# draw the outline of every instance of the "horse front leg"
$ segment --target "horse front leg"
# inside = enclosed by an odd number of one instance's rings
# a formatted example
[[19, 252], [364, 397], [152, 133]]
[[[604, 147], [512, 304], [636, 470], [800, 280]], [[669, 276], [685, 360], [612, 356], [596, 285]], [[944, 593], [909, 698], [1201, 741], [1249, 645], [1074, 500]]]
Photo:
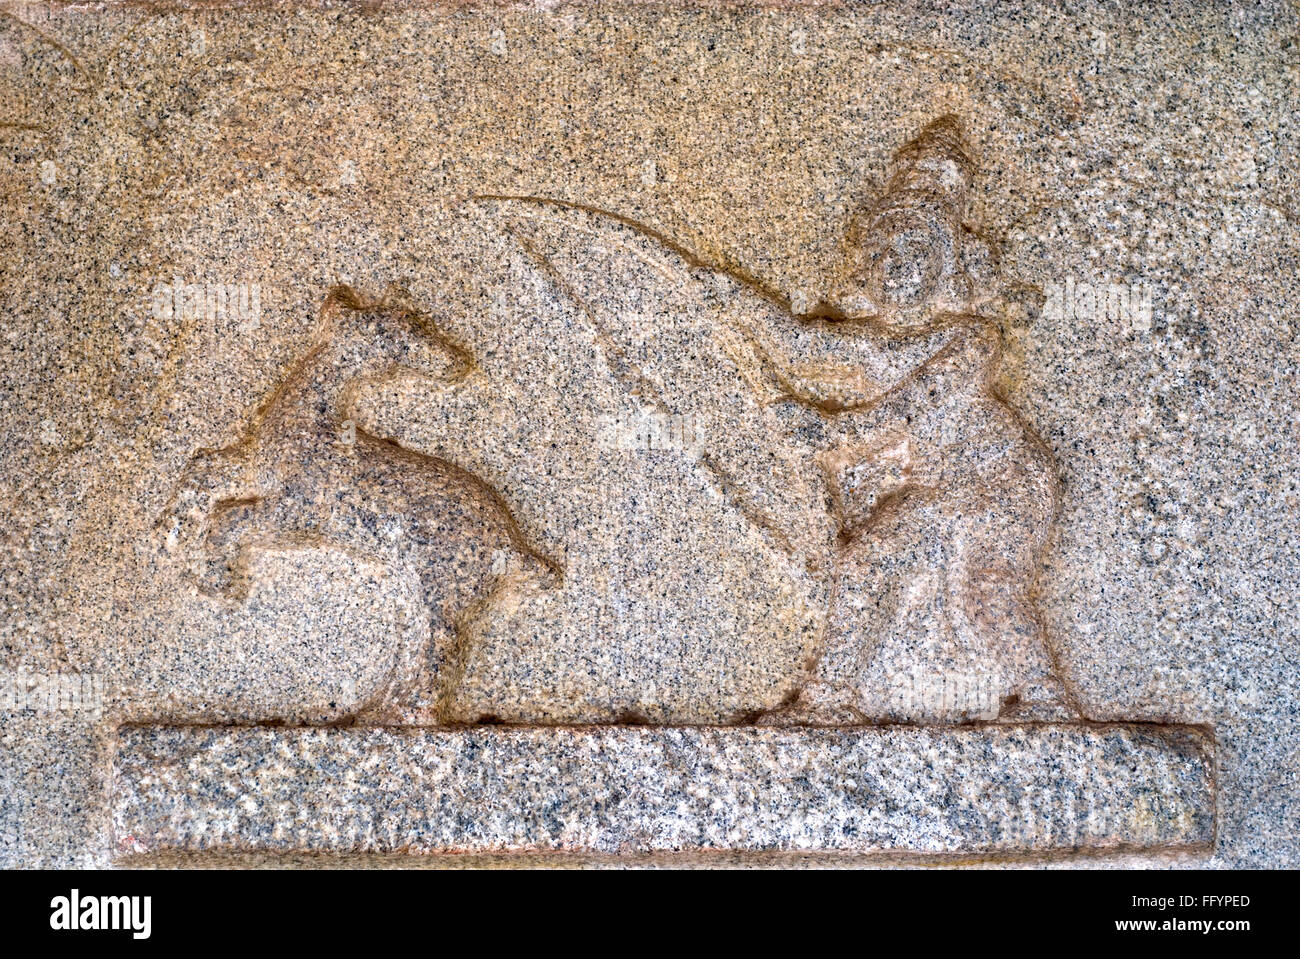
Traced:
[[253, 547], [270, 539], [275, 531], [267, 500], [259, 495], [241, 498], [220, 500], [212, 506], [206, 535], [203, 541], [205, 548], [196, 565], [195, 577], [200, 590], [206, 594], [241, 601], [247, 597], [249, 591], [248, 572], [249, 553]]
[[163, 549], [169, 553], [192, 553], [198, 549], [209, 529], [213, 508], [220, 501], [246, 499], [258, 495], [252, 476], [252, 455], [248, 446], [243, 444], [216, 450], [203, 450], [196, 453], [183, 470], [172, 496], [155, 524], [155, 530], [162, 540]]

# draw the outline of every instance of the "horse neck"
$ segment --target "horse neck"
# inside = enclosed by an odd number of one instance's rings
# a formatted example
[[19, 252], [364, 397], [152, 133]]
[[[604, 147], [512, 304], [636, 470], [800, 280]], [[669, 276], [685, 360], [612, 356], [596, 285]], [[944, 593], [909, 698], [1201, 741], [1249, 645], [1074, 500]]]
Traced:
[[255, 415], [249, 431], [264, 439], [266, 433], [285, 436], [314, 435], [333, 431], [348, 417], [350, 394], [357, 381], [368, 374], [365, 353], [338, 337], [326, 334], [320, 337], [296, 364]]

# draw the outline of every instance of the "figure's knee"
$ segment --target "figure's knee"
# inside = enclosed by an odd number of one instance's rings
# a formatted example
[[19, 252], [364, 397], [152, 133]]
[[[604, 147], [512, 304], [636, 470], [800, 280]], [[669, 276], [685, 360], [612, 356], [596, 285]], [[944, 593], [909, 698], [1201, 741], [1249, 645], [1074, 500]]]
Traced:
[[957, 577], [957, 591], [963, 604], [971, 614], [992, 624], [1004, 623], [1011, 627], [1034, 619], [1032, 599], [1030, 595], [1031, 577], [1014, 565], [992, 565], [966, 566]]

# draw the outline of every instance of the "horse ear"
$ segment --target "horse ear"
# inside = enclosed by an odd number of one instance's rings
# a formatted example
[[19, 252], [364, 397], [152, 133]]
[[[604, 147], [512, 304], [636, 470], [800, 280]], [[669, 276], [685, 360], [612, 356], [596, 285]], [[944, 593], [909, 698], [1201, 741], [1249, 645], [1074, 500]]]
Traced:
[[383, 306], [416, 315], [424, 315], [425, 311], [420, 308], [415, 297], [405, 285], [397, 282], [391, 282], [387, 288], [382, 299]]
[[367, 301], [354, 289], [349, 285], [340, 283], [333, 286], [329, 289], [325, 301], [326, 308], [333, 307], [338, 307], [355, 312], [361, 312], [373, 308], [374, 304]]

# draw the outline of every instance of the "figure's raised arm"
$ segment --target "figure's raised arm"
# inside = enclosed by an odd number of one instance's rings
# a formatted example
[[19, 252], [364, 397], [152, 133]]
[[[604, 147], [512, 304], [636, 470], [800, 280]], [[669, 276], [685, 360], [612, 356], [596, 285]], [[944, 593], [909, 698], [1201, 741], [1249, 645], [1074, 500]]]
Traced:
[[945, 324], [921, 330], [898, 331], [870, 319], [842, 321], [781, 316], [774, 310], [749, 315], [744, 318], [745, 332], [762, 359], [777, 390], [793, 400], [831, 414], [871, 406], [945, 349], [953, 334]]
[[929, 412], [942, 410], [950, 404], [987, 389], [1001, 352], [1001, 337], [996, 324], [978, 317], [955, 318], [942, 327], [948, 338], [945, 344], [914, 371], [871, 403], [858, 408], [846, 410], [831, 418], [831, 425], [841, 445], [870, 445], [894, 430], [908, 430]]

